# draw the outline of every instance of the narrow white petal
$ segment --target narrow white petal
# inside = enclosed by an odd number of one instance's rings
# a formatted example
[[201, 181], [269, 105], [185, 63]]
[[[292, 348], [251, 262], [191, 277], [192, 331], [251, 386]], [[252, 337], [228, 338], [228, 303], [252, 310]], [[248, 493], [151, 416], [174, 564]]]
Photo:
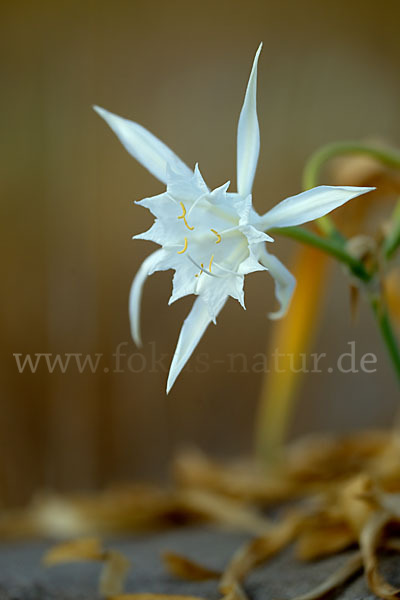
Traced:
[[257, 67], [259, 55], [263, 44], [260, 44], [255, 56], [238, 125], [237, 138], [237, 183], [238, 193], [243, 197], [247, 196], [251, 193], [258, 160], [260, 144], [260, 137], [256, 102], [257, 80]]
[[195, 294], [196, 290], [197, 279], [195, 276], [199, 271], [195, 265], [189, 260], [181, 260], [179, 265], [171, 261], [175, 270], [173, 278], [173, 289], [172, 294], [169, 300], [169, 304], [170, 304], [187, 295], [191, 294]]
[[209, 190], [199, 170], [198, 164], [196, 164], [194, 172], [188, 177], [186, 173], [177, 173], [176, 171], [169, 168], [167, 170], [167, 188], [168, 194], [177, 200], [182, 200], [186, 202], [189, 200], [194, 200], [203, 195], [208, 193]]
[[[249, 255], [238, 267], [238, 273], [245, 275], [253, 272], [262, 271], [266, 270], [266, 267], [261, 264], [252, 251], [251, 251]], [[259, 255], [259, 250], [257, 250], [257, 254]]]
[[180, 174], [192, 177], [193, 172], [167, 146], [142, 126], [134, 122], [116, 115], [98, 106], [93, 106], [94, 110], [104, 119], [117, 136], [122, 144], [131, 155], [157, 178], [164, 183], [167, 183], [167, 170], [168, 168]]
[[376, 188], [341, 186], [319, 186], [288, 198], [282, 201], [260, 218], [260, 222], [256, 225], [265, 230], [275, 227], [283, 227], [299, 225], [319, 218], [327, 214], [352, 199], [375, 189]]
[[260, 259], [262, 263], [269, 271], [275, 282], [275, 294], [281, 306], [279, 310], [268, 315], [272, 319], [279, 319], [285, 315], [289, 307], [296, 283], [296, 279], [280, 261], [275, 256], [270, 254], [264, 249], [261, 255]]
[[274, 242], [274, 239], [272, 237], [256, 228], [251, 225], [244, 225], [239, 227], [240, 231], [247, 237], [249, 244], [255, 244], [263, 242]]
[[143, 346], [142, 345], [140, 326], [140, 308], [143, 285], [147, 277], [156, 269], [157, 265], [166, 253], [161, 248], [148, 256], [143, 262], [135, 276], [131, 288], [129, 298], [129, 311], [132, 337], [135, 343], [139, 347]]
[[[189, 359], [205, 331], [212, 320], [205, 302], [199, 296], [195, 301], [188, 316], [185, 320], [182, 327], [170, 369], [167, 384], [167, 392], [168, 394], [180, 373]], [[226, 297], [220, 301], [217, 313], [219, 313], [226, 301]]]
[[220, 276], [211, 278], [209, 276], [203, 277], [198, 286], [197, 292], [207, 307], [211, 321], [216, 325], [216, 319], [221, 309], [221, 305], [225, 302], [226, 298], [229, 296], [239, 301], [244, 309], [244, 276], [240, 274], [231, 275], [226, 273], [215, 264], [213, 271], [219, 272]]

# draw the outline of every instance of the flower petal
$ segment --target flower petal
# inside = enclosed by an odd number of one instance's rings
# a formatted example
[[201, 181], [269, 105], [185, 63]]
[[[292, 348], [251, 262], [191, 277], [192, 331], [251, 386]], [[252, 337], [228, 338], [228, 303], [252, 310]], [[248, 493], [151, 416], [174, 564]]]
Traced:
[[[239, 273], [244, 275], [259, 271], [269, 270], [259, 262], [258, 257], [261, 251], [256, 248], [249, 247], [249, 255], [238, 267], [238, 273]], [[256, 249], [256, 253], [253, 251]]]
[[175, 257], [172, 257], [170, 261], [175, 271], [173, 278], [173, 291], [168, 303], [170, 304], [187, 295], [196, 293], [197, 278], [194, 276], [200, 272], [195, 265], [189, 260], [183, 260], [180, 257], [180, 264]]
[[140, 306], [143, 286], [145, 279], [155, 271], [160, 262], [165, 257], [165, 250], [159, 249], [146, 258], [140, 267], [134, 278], [131, 288], [129, 298], [129, 311], [132, 337], [135, 343], [139, 347], [143, 346], [142, 345], [140, 326]]
[[255, 175], [258, 160], [260, 144], [260, 138], [256, 104], [257, 78], [257, 64], [262, 45], [260, 44], [255, 56], [238, 125], [237, 138], [237, 183], [238, 193], [243, 197], [248, 196], [251, 192]]
[[[167, 392], [168, 394], [180, 373], [189, 359], [212, 319], [211, 318], [207, 307], [204, 301], [199, 296], [195, 301], [189, 314], [185, 320], [182, 327], [170, 369], [167, 384]], [[219, 313], [226, 301], [226, 297], [221, 300], [217, 312]]]
[[186, 173], [176, 173], [176, 171], [169, 168], [167, 170], [167, 193], [177, 201], [194, 201], [201, 196], [208, 194], [209, 190], [201, 174], [197, 163], [196, 163], [194, 172], [188, 178]]
[[281, 306], [280, 310], [269, 314], [269, 318], [274, 319], [278, 319], [284, 316], [288, 309], [296, 284], [296, 279], [281, 262], [278, 258], [270, 254], [264, 249], [261, 254], [260, 259], [262, 263], [269, 271], [275, 282], [275, 294]]
[[167, 183], [167, 170], [168, 168], [182, 175], [191, 177], [193, 173], [189, 167], [182, 162], [167, 146], [142, 126], [134, 122], [116, 115], [98, 106], [93, 106], [94, 110], [104, 119], [117, 136], [122, 144], [131, 155], [157, 178], [164, 183]]
[[239, 230], [245, 235], [248, 240], [249, 244], [256, 244], [264, 242], [274, 242], [274, 239], [272, 237], [256, 228], [251, 225], [240, 225]]
[[266, 230], [276, 227], [283, 227], [299, 225], [319, 218], [327, 214], [333, 210], [341, 206], [351, 199], [375, 189], [367, 187], [333, 186], [319, 186], [288, 198], [282, 201], [261, 217], [256, 226]]
[[[207, 275], [200, 281], [197, 292], [206, 305], [211, 319], [215, 325], [216, 319], [220, 310], [221, 303], [229, 296], [237, 300], [245, 310], [244, 299], [244, 276], [241, 274], [230, 275], [221, 270], [222, 274], [220, 277], [211, 278]], [[214, 265], [214, 271], [219, 271], [218, 266]]]

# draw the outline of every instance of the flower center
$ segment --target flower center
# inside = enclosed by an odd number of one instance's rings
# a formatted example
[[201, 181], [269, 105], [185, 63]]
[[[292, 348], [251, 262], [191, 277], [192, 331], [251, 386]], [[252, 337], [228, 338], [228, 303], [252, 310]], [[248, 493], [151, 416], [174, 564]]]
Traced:
[[[187, 212], [186, 208], [183, 202], [179, 202], [182, 209], [182, 215], [178, 216], [178, 220], [183, 220], [184, 224], [189, 231], [194, 231], [195, 227], [189, 225], [186, 218]], [[180, 250], [176, 252], [179, 254], [183, 254], [187, 251], [188, 247], [188, 238], [184, 236], [184, 247]], [[212, 228], [209, 230], [217, 237], [216, 244], [221, 244], [222, 238], [218, 231]], [[199, 264], [201, 268], [199, 273], [194, 276], [199, 277], [204, 271], [207, 272], [204, 268], [204, 263]], [[214, 253], [210, 260], [208, 270], [211, 273], [212, 264], [214, 259]]]
[[[185, 204], [179, 201], [182, 212], [176, 219], [183, 221], [185, 228], [191, 232], [191, 236], [185, 236], [183, 246], [176, 252], [181, 255], [186, 254], [187, 258], [200, 270], [194, 275], [197, 279], [204, 273], [212, 277], [223, 278], [233, 275], [238, 275], [236, 269], [239, 256], [246, 253], [245, 239], [238, 229], [238, 225], [232, 214], [219, 214], [221, 208], [212, 206], [211, 210], [204, 209], [198, 212], [197, 218], [192, 212], [194, 205], [187, 211]], [[209, 216], [215, 215], [218, 229], [208, 227], [204, 220], [204, 216]], [[213, 252], [210, 246], [220, 244], [225, 241], [224, 247], [217, 251], [217, 247]], [[210, 256], [208, 267], [205, 267], [206, 261], [201, 261], [205, 254]], [[220, 209], [215, 212], [214, 208]], [[228, 257], [224, 255], [228, 252]]]

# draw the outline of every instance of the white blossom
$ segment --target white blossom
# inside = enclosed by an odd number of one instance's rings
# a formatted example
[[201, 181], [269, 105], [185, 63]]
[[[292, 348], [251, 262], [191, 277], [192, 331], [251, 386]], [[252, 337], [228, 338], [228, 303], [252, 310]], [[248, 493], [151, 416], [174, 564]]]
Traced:
[[237, 139], [237, 193], [228, 192], [230, 181], [210, 192], [197, 165], [193, 171], [155, 136], [138, 124], [113, 114], [100, 107], [94, 107], [115, 133], [130, 154], [167, 186], [165, 192], [137, 203], [150, 210], [156, 219], [147, 232], [134, 236], [135, 239], [151, 240], [161, 247], [144, 261], [134, 279], [130, 295], [130, 314], [132, 335], [136, 345], [141, 346], [140, 323], [140, 307], [143, 284], [146, 278], [156, 271], [174, 269], [173, 288], [170, 303], [189, 294], [197, 296], [193, 306], [182, 327], [168, 377], [167, 393], [193, 352], [209, 324], [214, 322], [229, 296], [238, 300], [244, 309], [244, 276], [255, 271], [269, 271], [275, 281], [275, 292], [281, 309], [269, 315], [272, 319], [281, 317], [286, 313], [295, 285], [295, 279], [282, 263], [266, 250], [266, 243], [274, 240], [266, 233], [269, 229], [297, 225], [319, 218], [353, 198], [373, 188], [321, 186], [284, 200], [261, 217], [252, 206], [252, 188], [258, 161], [260, 141], [256, 104], [257, 64], [261, 48], [260, 44], [254, 60], [238, 124]]

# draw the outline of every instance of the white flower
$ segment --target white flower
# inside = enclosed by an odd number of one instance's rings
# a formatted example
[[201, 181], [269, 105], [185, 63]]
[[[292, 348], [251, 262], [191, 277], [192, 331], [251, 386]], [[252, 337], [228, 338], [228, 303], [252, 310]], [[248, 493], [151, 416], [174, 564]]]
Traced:
[[244, 275], [255, 271], [268, 270], [274, 279], [276, 295], [280, 303], [280, 311], [270, 314], [271, 319], [282, 317], [287, 310], [295, 285], [295, 279], [278, 259], [267, 252], [265, 243], [274, 241], [266, 232], [272, 228], [298, 225], [320, 217], [371, 188], [321, 186], [284, 200], [263, 216], [258, 215], [252, 207], [252, 187], [258, 161], [260, 141], [256, 105], [257, 65], [261, 44], [254, 60], [238, 125], [237, 140], [237, 193], [228, 192], [229, 182], [210, 192], [197, 167], [192, 171], [165, 145], [140, 125], [115, 115], [99, 107], [94, 108], [108, 124], [131, 155], [167, 186], [166, 192], [138, 203], [151, 211], [156, 219], [150, 230], [134, 237], [153, 241], [162, 246], [143, 262], [133, 282], [130, 295], [130, 312], [132, 335], [137, 345], [141, 345], [139, 318], [142, 289], [145, 279], [156, 271], [174, 269], [173, 290], [170, 303], [191, 293], [197, 296], [190, 313], [184, 322], [172, 362], [167, 384], [168, 393], [210, 323], [215, 320], [229, 296], [237, 299], [244, 308]]

